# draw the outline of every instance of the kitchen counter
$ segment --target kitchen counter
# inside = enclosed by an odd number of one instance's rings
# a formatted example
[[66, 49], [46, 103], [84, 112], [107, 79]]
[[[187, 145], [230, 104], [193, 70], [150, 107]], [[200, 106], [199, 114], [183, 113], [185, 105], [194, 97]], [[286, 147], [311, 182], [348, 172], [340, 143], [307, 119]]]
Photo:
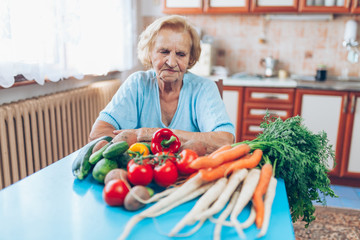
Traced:
[[232, 86], [255, 87], [262, 87], [285, 88], [295, 88], [310, 89], [327, 90], [350, 91], [360, 91], [360, 79], [348, 80], [343, 80], [331, 79], [324, 81], [317, 81], [311, 80], [307, 77], [302, 78], [298, 76], [293, 78], [281, 79], [275, 77], [273, 78], [255, 78], [251, 77], [247, 78], [232, 78], [230, 77], [224, 78], [213, 76], [208, 77], [213, 80], [223, 79], [224, 86]]

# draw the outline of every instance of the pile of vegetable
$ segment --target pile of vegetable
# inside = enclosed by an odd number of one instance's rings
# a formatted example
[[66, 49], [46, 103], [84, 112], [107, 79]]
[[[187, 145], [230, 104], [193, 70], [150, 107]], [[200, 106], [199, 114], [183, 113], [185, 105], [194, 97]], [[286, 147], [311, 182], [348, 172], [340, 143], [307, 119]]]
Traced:
[[[92, 177], [99, 182], [105, 184], [103, 193], [104, 201], [110, 206], [123, 206], [128, 210], [133, 211], [152, 203], [157, 202], [129, 220], [120, 238], [125, 239], [135, 224], [144, 218], [158, 216], [185, 202], [198, 198], [197, 202], [191, 211], [174, 227], [168, 236], [184, 236], [192, 234], [207, 220], [215, 221], [214, 239], [219, 239], [222, 225], [233, 226], [241, 238], [245, 237], [243, 230], [255, 223], [259, 229], [259, 236], [265, 235], [269, 224], [272, 204], [276, 192], [277, 178], [284, 179], [293, 223], [301, 218], [308, 225], [315, 219], [313, 201], [325, 204], [325, 196], [337, 197], [330, 187], [327, 162], [335, 156], [325, 132], [313, 133], [303, 125], [301, 117], [297, 116], [284, 121], [279, 118], [272, 118], [267, 114], [260, 126], [264, 130], [256, 139], [223, 146], [208, 155], [199, 154], [189, 149], [180, 150], [181, 143], [176, 135], [168, 129], [161, 129], [154, 134], [151, 144], [136, 142], [136, 137], [128, 135], [124, 136], [117, 136], [112, 140], [105, 136], [90, 143], [81, 150], [73, 165], [73, 173], [79, 179], [83, 179], [92, 172]], [[238, 221], [239, 214], [250, 201], [252, 206], [249, 218], [243, 224]], [[155, 194], [148, 186], [152, 182], [164, 188], [162, 192]], [[190, 233], [178, 233], [187, 225], [192, 225], [198, 223]], [[218, 219], [213, 219], [216, 213], [220, 213]]]

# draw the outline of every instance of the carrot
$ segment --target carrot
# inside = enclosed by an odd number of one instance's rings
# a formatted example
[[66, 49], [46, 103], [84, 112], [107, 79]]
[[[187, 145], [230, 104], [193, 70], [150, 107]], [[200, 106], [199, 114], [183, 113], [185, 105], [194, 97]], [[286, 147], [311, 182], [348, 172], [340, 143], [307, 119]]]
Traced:
[[193, 169], [199, 169], [204, 168], [202, 163], [209, 162], [211, 161], [211, 157], [210, 159], [209, 155], [205, 155], [207, 156], [200, 156], [193, 161], [189, 164], [189, 167]]
[[237, 169], [247, 168], [249, 169], [253, 168], [257, 166], [261, 160], [262, 156], [263, 153], [261, 149], [256, 149], [251, 155], [251, 157], [243, 160], [244, 161], [235, 161], [231, 164], [227, 170], [227, 173], [230, 172], [228, 173], [232, 172]]
[[269, 184], [265, 197], [264, 204], [265, 207], [264, 212], [264, 220], [260, 231], [257, 237], [261, 237], [265, 235], [267, 231], [269, 224], [270, 220], [271, 210], [273, 202], [275, 196], [276, 190], [277, 181], [276, 178], [272, 177]]
[[214, 155], [218, 153], [232, 148], [231, 145], [227, 144], [225, 145], [224, 145], [219, 148], [207, 156], [212, 157], [214, 156]]
[[199, 158], [191, 163], [190, 166], [191, 168], [196, 169], [207, 168], [211, 168], [216, 167], [222, 164], [239, 158], [250, 152], [250, 146], [246, 144], [241, 144], [226, 150], [220, 151], [206, 158]]
[[200, 169], [199, 172], [201, 176], [201, 178], [207, 181], [211, 181], [216, 180], [222, 177], [226, 176], [232, 172], [228, 170], [234, 163], [239, 162], [245, 161], [250, 158], [251, 158], [251, 155], [249, 154], [235, 161], [228, 162], [224, 163], [217, 167], [216, 168]]
[[253, 202], [256, 213], [256, 217], [255, 222], [257, 227], [260, 228], [262, 227], [264, 216], [264, 204], [263, 197], [267, 191], [270, 180], [273, 174], [273, 168], [271, 164], [270, 163], [266, 163], [262, 166], [261, 170], [259, 182], [255, 190], [253, 197]]
[[229, 163], [225, 163], [213, 169], [212, 168], [206, 169], [200, 169], [199, 172], [202, 179], [208, 181], [213, 181], [223, 177], [226, 176], [225, 173], [232, 163], [233, 162], [227, 162]]

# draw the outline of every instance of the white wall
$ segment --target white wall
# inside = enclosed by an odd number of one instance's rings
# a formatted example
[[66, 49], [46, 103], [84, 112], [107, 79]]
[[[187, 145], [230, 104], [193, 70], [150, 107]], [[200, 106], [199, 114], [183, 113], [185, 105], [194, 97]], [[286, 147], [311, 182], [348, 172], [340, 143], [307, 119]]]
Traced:
[[138, 2], [140, 6], [140, 12], [141, 16], [161, 16], [165, 15], [161, 12], [162, 6], [162, 1], [160, 0], [138, 0]]

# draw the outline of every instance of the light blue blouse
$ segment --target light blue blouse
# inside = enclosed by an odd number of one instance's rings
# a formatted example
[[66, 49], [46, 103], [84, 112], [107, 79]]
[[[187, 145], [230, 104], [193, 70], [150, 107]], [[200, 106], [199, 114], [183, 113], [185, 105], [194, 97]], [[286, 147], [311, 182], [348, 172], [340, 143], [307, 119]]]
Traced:
[[135, 129], [144, 127], [153, 128], [167, 128], [195, 132], [225, 131], [232, 133], [235, 137], [235, 129], [226, 111], [225, 106], [221, 98], [216, 84], [210, 80], [193, 74], [188, 72], [184, 75], [183, 82], [183, 86], [180, 93], [177, 110], [169, 126], [165, 126], [161, 118], [161, 114], [158, 85], [155, 72], [152, 69], [147, 71], [140, 71], [132, 74], [121, 86], [106, 107], [99, 114], [98, 120], [102, 120], [111, 124], [117, 129]]

